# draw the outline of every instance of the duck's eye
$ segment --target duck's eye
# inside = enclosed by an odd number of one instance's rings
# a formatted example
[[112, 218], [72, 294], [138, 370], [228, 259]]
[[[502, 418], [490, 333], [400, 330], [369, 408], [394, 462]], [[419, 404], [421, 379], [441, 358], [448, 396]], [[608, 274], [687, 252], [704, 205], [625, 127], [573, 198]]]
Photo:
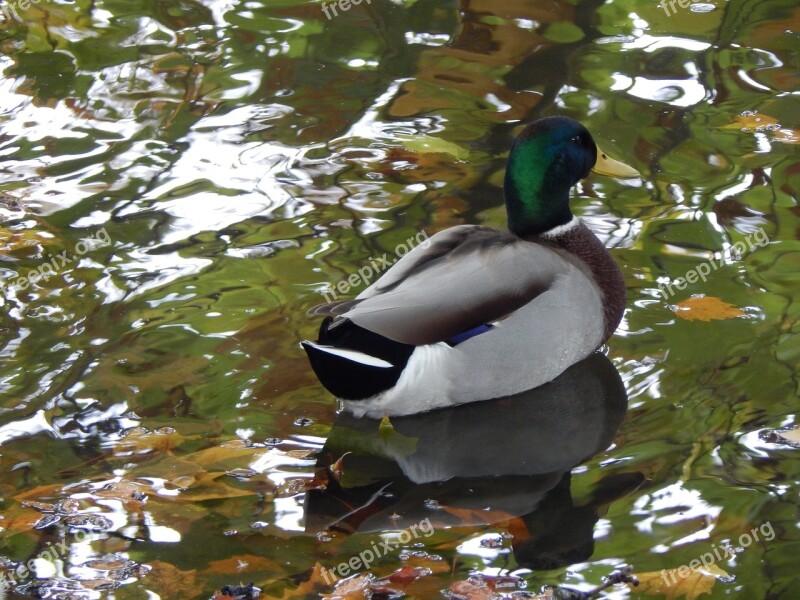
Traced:
[[580, 135], [574, 135], [570, 140], [570, 142], [577, 144], [581, 144], [582, 142]]

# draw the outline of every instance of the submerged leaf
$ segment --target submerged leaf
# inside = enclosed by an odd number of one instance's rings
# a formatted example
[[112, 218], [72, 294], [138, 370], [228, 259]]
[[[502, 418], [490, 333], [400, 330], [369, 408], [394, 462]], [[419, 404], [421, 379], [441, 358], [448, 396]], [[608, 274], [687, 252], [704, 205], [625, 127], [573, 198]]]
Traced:
[[735, 118], [734, 123], [724, 126], [723, 129], [739, 129], [745, 132], [749, 132], [758, 133], [768, 131], [773, 133], [772, 139], [783, 143], [792, 144], [800, 144], [800, 132], [793, 129], [781, 127], [777, 119], [768, 115], [759, 114], [754, 111], [746, 111]]
[[398, 135], [397, 138], [402, 142], [404, 147], [413, 152], [421, 154], [435, 153], [442, 154], [449, 154], [460, 160], [466, 160], [469, 155], [468, 151], [454, 143], [438, 138], [421, 134], [415, 135]]
[[314, 456], [313, 455], [318, 451], [314, 449], [297, 449], [293, 450], [286, 451], [287, 456], [298, 459], [307, 459]]
[[420, 578], [431, 574], [432, 570], [422, 567], [418, 567], [407, 565], [405, 565], [388, 577], [388, 581], [403, 588], [407, 587], [416, 580]]
[[35, 248], [40, 248], [47, 245], [53, 245], [58, 241], [52, 233], [33, 230], [24, 230], [18, 231], [0, 227], [0, 253], [7, 253], [15, 252], [22, 249]]
[[221, 574], [225, 575], [238, 574], [256, 571], [273, 571], [280, 572], [282, 568], [278, 563], [264, 557], [250, 554], [242, 554], [229, 557], [224, 559], [216, 560], [210, 562], [207, 569], [203, 571], [203, 575], [210, 574]]
[[778, 120], [768, 115], [759, 114], [754, 111], [746, 111], [734, 117], [734, 123], [724, 126], [725, 129], [754, 129], [779, 125]]
[[697, 320], [704, 321], [721, 320], [747, 316], [742, 310], [713, 296], [698, 295], [682, 301], [675, 305], [674, 310], [678, 317], [687, 320]]
[[310, 596], [316, 597], [320, 589], [329, 587], [329, 582], [325, 579], [326, 571], [319, 562], [317, 562], [311, 572], [308, 579], [300, 583], [295, 589], [285, 590], [279, 599], [277, 596], [268, 596], [271, 598], [275, 598], [275, 600], [287, 600], [295, 598], [306, 598]]
[[456, 581], [450, 585], [449, 591], [458, 598], [463, 598], [466, 600], [491, 600], [494, 595], [493, 589], [484, 581]]
[[334, 591], [330, 594], [320, 594], [321, 597], [328, 600], [366, 600], [372, 596], [372, 584], [374, 577], [369, 574], [360, 574], [349, 578], [341, 580], [335, 586]]
[[439, 505], [441, 510], [458, 518], [463, 526], [479, 526], [485, 524], [493, 524], [506, 523], [514, 519], [515, 516], [501, 510], [486, 510], [443, 505]]
[[145, 582], [149, 590], [153, 591], [163, 598], [195, 598], [197, 593], [196, 570], [183, 571], [169, 563], [156, 560], [149, 563], [152, 569], [145, 578]]
[[142, 427], [136, 427], [127, 432], [127, 435], [118, 442], [114, 449], [114, 453], [118, 456], [132, 457], [138, 455], [154, 453], [168, 453], [185, 441], [186, 438], [174, 430], [167, 428], [156, 431], [150, 431]]
[[[703, 594], [711, 594], [717, 579], [730, 577], [729, 574], [716, 565], [712, 564], [707, 566], [703, 566], [697, 570], [692, 570], [685, 566], [675, 569], [663, 570], [659, 572], [646, 572], [635, 575], [639, 582], [638, 590], [643, 591], [650, 595], [663, 595], [666, 600], [676, 600], [684, 597], [688, 600], [693, 600]], [[680, 575], [689, 572], [684, 578]]]
[[119, 481], [110, 483], [104, 488], [95, 492], [96, 497], [109, 498], [122, 501], [130, 508], [138, 508], [139, 504], [146, 500], [146, 494], [147, 488], [142, 484], [122, 479]]

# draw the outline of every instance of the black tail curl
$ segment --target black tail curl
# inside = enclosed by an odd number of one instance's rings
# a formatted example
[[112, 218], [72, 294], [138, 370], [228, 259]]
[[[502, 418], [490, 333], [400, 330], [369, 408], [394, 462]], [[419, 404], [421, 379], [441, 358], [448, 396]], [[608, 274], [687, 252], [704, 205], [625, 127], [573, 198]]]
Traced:
[[363, 364], [345, 357], [332, 354], [306, 342], [302, 343], [312, 367], [323, 386], [339, 398], [350, 400], [365, 400], [395, 386], [416, 346], [400, 343], [360, 327], [348, 320], [338, 321], [336, 326], [331, 328], [333, 317], [327, 316], [321, 325], [317, 344], [331, 347], [355, 351], [389, 362], [392, 367], [382, 367]]

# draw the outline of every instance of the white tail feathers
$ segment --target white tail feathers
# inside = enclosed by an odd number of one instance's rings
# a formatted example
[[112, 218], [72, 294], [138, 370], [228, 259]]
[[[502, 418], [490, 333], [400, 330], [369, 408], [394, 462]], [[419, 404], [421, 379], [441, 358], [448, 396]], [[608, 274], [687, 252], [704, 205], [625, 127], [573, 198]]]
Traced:
[[395, 366], [382, 359], [357, 351], [333, 347], [332, 346], [322, 345], [307, 341], [306, 343], [318, 350], [354, 362], [367, 366], [385, 368], [392, 368]]

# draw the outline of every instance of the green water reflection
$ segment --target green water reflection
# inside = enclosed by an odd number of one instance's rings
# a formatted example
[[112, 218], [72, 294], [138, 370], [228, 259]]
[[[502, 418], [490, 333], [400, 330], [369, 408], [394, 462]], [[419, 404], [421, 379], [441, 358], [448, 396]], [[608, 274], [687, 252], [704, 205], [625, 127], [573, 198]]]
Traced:
[[[794, 0], [715, 0], [667, 11], [654, 0], [453, 1], [371, 0], [327, 20], [320, 3], [290, 0], [45, 0], [4, 4], [10, 18], [0, 25], [0, 281], [0, 575], [54, 547], [65, 551], [37, 563], [15, 593], [55, 598], [207, 598], [222, 585], [253, 581], [271, 597], [315, 597], [330, 590], [310, 573], [316, 563], [330, 568], [362, 550], [391, 526], [320, 528], [308, 496], [320, 496], [320, 466], [338, 460], [336, 404], [315, 379], [297, 342], [314, 336], [318, 323], [305, 312], [323, 300], [322, 292], [412, 236], [466, 222], [504, 226], [501, 184], [507, 149], [523, 121], [558, 113], [582, 120], [604, 146], [644, 174], [641, 182], [592, 177], [578, 186], [573, 209], [605, 240], [627, 276], [629, 309], [607, 352], [627, 391], [628, 410], [615, 433], [590, 423], [564, 431], [565, 439], [609, 435], [613, 441], [552, 469], [511, 475], [496, 454], [498, 486], [476, 471], [491, 519], [478, 520], [463, 488], [429, 477], [431, 518], [441, 526], [419, 546], [383, 556], [370, 570], [379, 577], [415, 562], [433, 571], [407, 587], [409, 597], [429, 598], [473, 573], [519, 577], [529, 592], [549, 583], [587, 590], [624, 563], [640, 574], [687, 565], [715, 546], [735, 549], [706, 580], [711, 597], [795, 598], [796, 558], [800, 546], [797, 448], [778, 433], [797, 425], [800, 291], [800, 119], [800, 9]], [[326, 503], [393, 480], [397, 494], [421, 482], [398, 467], [413, 451], [387, 456], [375, 424], [344, 464], [342, 482], [327, 481]], [[741, 311], [740, 317], [692, 321], [674, 306], [696, 294], [718, 298]], [[534, 540], [582, 550], [550, 563], [519, 559], [520, 517]], [[666, 300], [658, 288], [712, 258], [719, 267]], [[474, 462], [477, 466], [503, 436], [474, 432]], [[761, 228], [769, 241], [734, 260], [730, 248]], [[769, 522], [776, 535], [743, 548], [741, 536]], [[549, 524], [580, 521], [580, 540]], [[82, 241], [103, 231], [111, 243], [88, 248]], [[47, 277], [27, 277], [46, 263], [58, 265]], [[533, 439], [528, 460], [547, 462]], [[618, 597], [646, 597], [646, 592], [617, 589]], [[457, 433], [443, 427], [441, 444]]]

